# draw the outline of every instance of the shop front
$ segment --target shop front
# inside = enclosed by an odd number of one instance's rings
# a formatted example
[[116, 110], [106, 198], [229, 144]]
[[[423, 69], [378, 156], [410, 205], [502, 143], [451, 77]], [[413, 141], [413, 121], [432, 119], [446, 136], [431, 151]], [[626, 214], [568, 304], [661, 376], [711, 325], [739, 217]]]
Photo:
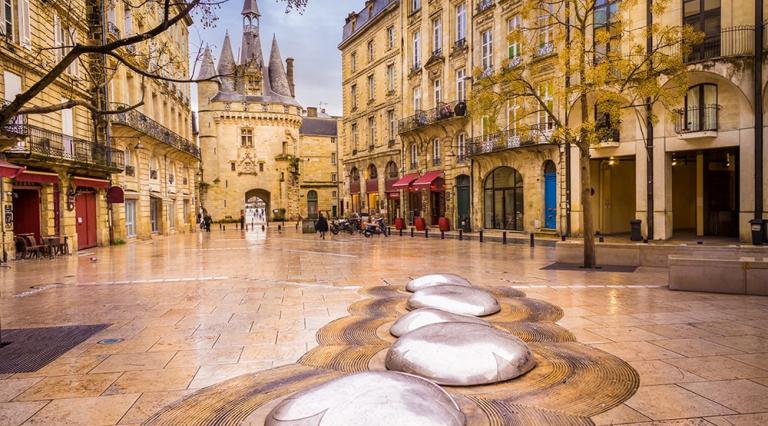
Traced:
[[401, 201], [400, 192], [394, 186], [398, 179], [389, 179], [385, 182], [386, 204], [387, 215], [386, 219], [388, 224], [393, 224], [396, 218], [400, 217]]
[[440, 217], [445, 217], [446, 209], [445, 184], [442, 171], [436, 170], [427, 172], [412, 184], [412, 188], [416, 191], [423, 191], [428, 194], [427, 198], [429, 203], [429, 224], [432, 226], [438, 226]]
[[350, 190], [351, 204], [350, 208], [352, 214], [360, 214], [362, 209], [361, 202], [361, 189], [360, 176], [359, 172], [357, 168], [353, 168], [350, 173]]
[[77, 188], [75, 200], [76, 228], [78, 239], [78, 250], [81, 250], [95, 247], [98, 243], [98, 229], [97, 224], [98, 220], [97, 211], [97, 190], [107, 190], [110, 186], [109, 180], [81, 177], [73, 177], [71, 182], [73, 186]]
[[391, 189], [393, 191], [403, 191], [403, 194], [407, 194], [408, 224], [410, 225], [414, 225], [414, 219], [422, 216], [422, 201], [420, 192], [416, 191], [412, 188], [412, 184], [420, 177], [415, 173], [404, 176], [392, 184]]

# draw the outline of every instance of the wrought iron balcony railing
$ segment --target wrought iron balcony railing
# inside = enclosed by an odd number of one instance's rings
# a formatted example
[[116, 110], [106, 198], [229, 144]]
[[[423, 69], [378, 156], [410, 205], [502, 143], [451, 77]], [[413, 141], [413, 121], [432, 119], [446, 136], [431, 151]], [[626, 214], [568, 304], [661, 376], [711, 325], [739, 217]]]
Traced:
[[396, 140], [394, 139], [390, 139], [388, 142], [388, 148], [393, 148], [396, 144]]
[[467, 42], [466, 38], [462, 38], [460, 39], [459, 39], [454, 42], [453, 51], [456, 52], [462, 50], [467, 47]]
[[554, 42], [552, 41], [542, 43], [536, 50], [536, 55], [537, 57], [541, 57], [549, 55], [553, 53], [554, 53]]
[[133, 166], [125, 166], [125, 175], [130, 177], [134, 177], [135, 175], [135, 167]]
[[[9, 122], [4, 125], [2, 129], [2, 133], [6, 135], [17, 137], [21, 137], [26, 136], [28, 129], [28, 116], [24, 114], [20, 114], [13, 117]], [[5, 100], [1, 100], [0, 105], [3, 108], [7, 107], [11, 102]]]
[[120, 39], [121, 37], [121, 33], [119, 29], [114, 22], [108, 22], [107, 24], [107, 28], [109, 36], [115, 39]]
[[554, 129], [554, 123], [545, 123], [541, 124], [528, 126], [528, 130], [524, 132], [515, 130], [509, 130], [503, 131], [489, 135], [480, 136], [472, 138], [467, 145], [466, 152], [462, 156], [473, 156], [487, 154], [526, 146], [553, 143], [551, 136]]
[[[109, 116], [113, 124], [118, 124], [128, 126], [180, 151], [188, 153], [199, 159], [200, 157], [200, 149], [194, 144], [148, 117], [142, 113], [136, 110], [129, 110], [129, 111]], [[118, 110], [120, 106], [114, 106]]]
[[494, 6], [495, 2], [494, 0], [478, 0], [476, 7], [476, 14], [479, 14], [489, 9]]
[[690, 107], [676, 110], [677, 117], [675, 123], [675, 132], [680, 135], [699, 132], [714, 132], [718, 131], [720, 105], [706, 105], [701, 107]]
[[719, 34], [707, 36], [702, 42], [696, 45], [692, 46], [692, 52], [684, 59], [689, 63], [696, 62], [723, 57], [748, 57], [754, 55], [755, 51], [755, 27], [751, 25], [743, 25], [731, 27], [721, 29]]
[[101, 168], [116, 171], [122, 171], [125, 166], [125, 159], [123, 151], [109, 147], [103, 144], [76, 138], [34, 126], [26, 126], [25, 134], [18, 143], [5, 151], [6, 155], [12, 156], [23, 155], [27, 157], [39, 157], [48, 161], [61, 161], [91, 167]]
[[399, 120], [398, 125], [398, 132], [402, 134], [424, 127], [429, 126], [438, 122], [458, 117], [464, 117], [468, 114], [466, 102], [462, 101], [454, 101], [447, 103], [441, 103], [438, 107], [424, 111], [419, 111], [415, 114], [409, 117]]

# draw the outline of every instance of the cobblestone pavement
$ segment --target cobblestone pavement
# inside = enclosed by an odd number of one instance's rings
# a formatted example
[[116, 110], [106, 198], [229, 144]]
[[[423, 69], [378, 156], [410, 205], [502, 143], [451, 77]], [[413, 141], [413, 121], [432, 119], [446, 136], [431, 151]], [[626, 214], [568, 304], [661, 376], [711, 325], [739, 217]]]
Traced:
[[[562, 308], [566, 315], [558, 322], [584, 343], [624, 359], [641, 375], [637, 393], [623, 404], [593, 418], [596, 424], [641, 423], [688, 420], [686, 424], [768, 424], [768, 298], [669, 292], [665, 269], [641, 268], [632, 273], [541, 270], [554, 261], [554, 249], [492, 243], [401, 237], [364, 239], [355, 235], [322, 240], [290, 231], [281, 234], [225, 232], [171, 237], [52, 260], [18, 262], [3, 270], [0, 296], [2, 329], [105, 324], [110, 325], [36, 372], [0, 374], [0, 425], [31, 424], [139, 424], [166, 405], [196, 390], [243, 374], [289, 364], [317, 345], [315, 332], [334, 319], [347, 315], [347, 306], [363, 298], [359, 289], [384, 285], [403, 285], [410, 277], [432, 272], [454, 272], [486, 287], [512, 287]], [[110, 345], [98, 343], [106, 339], [119, 339]]]

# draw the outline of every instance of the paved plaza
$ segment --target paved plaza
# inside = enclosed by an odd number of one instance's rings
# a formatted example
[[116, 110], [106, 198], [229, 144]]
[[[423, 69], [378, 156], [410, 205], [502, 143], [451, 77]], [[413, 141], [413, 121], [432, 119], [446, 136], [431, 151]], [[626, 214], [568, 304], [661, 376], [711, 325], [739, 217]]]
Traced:
[[[524, 294], [527, 306], [550, 305], [563, 315], [556, 324], [596, 356], [612, 357], [639, 379], [619, 404], [591, 402], [589, 394], [600, 390], [580, 389], [592, 421], [597, 424], [768, 424], [768, 298], [672, 292], [666, 288], [667, 270], [643, 268], [631, 273], [542, 270], [554, 262], [554, 248], [484, 242], [398, 237], [365, 239], [346, 235], [323, 240], [294, 232], [292, 227], [285, 233], [244, 233], [233, 231], [170, 237], [49, 260], [16, 262], [0, 272], [3, 340], [12, 341], [19, 329], [96, 325], [104, 327], [34, 372], [0, 374], [0, 425], [35, 424], [139, 425], [182, 398], [192, 401], [209, 386], [226, 386], [227, 380], [290, 365], [318, 346], [319, 331], [335, 320], [350, 315], [347, 308], [387, 289], [402, 289], [410, 278], [432, 272], [453, 272], [491, 291]], [[539, 331], [553, 330], [542, 315]], [[623, 376], [616, 376], [614, 385], [622, 385]], [[0, 354], [15, 346], [17, 342], [0, 349]]]

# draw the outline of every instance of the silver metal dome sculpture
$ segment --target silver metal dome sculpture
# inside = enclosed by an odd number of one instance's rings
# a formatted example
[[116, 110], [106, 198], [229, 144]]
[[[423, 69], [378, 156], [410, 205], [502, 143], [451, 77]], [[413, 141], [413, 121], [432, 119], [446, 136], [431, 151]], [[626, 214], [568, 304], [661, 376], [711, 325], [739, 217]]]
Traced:
[[450, 285], [443, 285], [435, 287], [429, 287], [416, 292], [408, 299], [408, 309], [412, 310], [426, 307], [433, 308], [456, 314], [478, 316], [486, 316], [496, 313], [500, 311], [499, 303], [493, 295], [486, 291], [469, 287]]
[[487, 326], [469, 323], [441, 323], [422, 327], [399, 338], [388, 351], [385, 362], [388, 369], [419, 375], [442, 385], [467, 386], [489, 384], [510, 380], [526, 373], [535, 367], [536, 362], [528, 346], [521, 340], [509, 333]]
[[464, 425], [467, 420], [452, 397], [440, 387], [425, 379], [408, 374], [393, 372], [364, 372], [338, 378], [297, 393], [284, 400], [269, 413], [265, 421], [265, 426], [317, 426], [321, 425], [336, 426], [340, 425], [391, 426], [425, 426], [436, 425], [457, 426]]
[[390, 328], [390, 332], [393, 336], [398, 337], [425, 326], [433, 324], [450, 322], [473, 323], [491, 326], [488, 322], [473, 316], [455, 314], [437, 309], [431, 308], [420, 308], [408, 313], [397, 320]]
[[406, 290], [410, 292], [415, 292], [422, 289], [435, 286], [448, 285], [453, 285], [471, 287], [471, 283], [466, 279], [460, 276], [453, 274], [429, 274], [410, 280], [406, 286]]

